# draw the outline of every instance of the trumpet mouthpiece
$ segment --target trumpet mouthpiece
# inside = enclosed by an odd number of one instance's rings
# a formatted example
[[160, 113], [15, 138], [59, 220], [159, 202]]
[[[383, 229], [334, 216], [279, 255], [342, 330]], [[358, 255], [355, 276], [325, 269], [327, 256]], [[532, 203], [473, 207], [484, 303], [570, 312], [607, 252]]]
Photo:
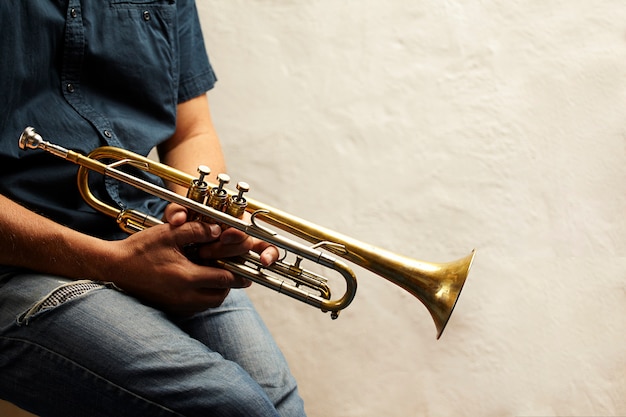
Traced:
[[39, 148], [43, 141], [42, 137], [37, 133], [33, 127], [26, 127], [22, 133], [19, 139], [19, 145], [20, 149], [24, 150], [31, 149], [35, 149]]

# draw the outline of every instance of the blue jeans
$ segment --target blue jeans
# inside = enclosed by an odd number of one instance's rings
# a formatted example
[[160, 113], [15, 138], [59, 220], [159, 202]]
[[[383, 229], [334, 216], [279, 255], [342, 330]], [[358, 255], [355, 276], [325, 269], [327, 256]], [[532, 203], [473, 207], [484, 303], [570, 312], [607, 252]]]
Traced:
[[149, 416], [304, 416], [303, 404], [284, 358], [243, 290], [233, 290], [222, 306], [188, 318], [171, 317], [108, 285], [86, 281], [69, 281], [63, 278], [34, 274], [21, 274], [9, 278], [0, 276], [0, 397], [40, 416]]

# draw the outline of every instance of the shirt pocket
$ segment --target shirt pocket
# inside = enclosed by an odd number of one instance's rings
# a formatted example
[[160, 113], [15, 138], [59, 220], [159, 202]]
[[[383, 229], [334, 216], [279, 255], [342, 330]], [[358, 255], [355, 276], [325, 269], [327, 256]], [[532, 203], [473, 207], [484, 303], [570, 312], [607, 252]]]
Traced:
[[[131, 1], [111, 0], [108, 7], [99, 7], [100, 11], [89, 15], [94, 17], [92, 24], [85, 25], [86, 35], [85, 67], [82, 76], [86, 86], [96, 89], [94, 97], [105, 97], [109, 103], [117, 103], [120, 111], [125, 112], [129, 118], [141, 118], [140, 112], [149, 117], [171, 124], [175, 120], [179, 74], [179, 63], [177, 9], [176, 4], [167, 0], [135, 0]], [[106, 115], [108, 109], [100, 109], [98, 103], [92, 103], [95, 108]]]

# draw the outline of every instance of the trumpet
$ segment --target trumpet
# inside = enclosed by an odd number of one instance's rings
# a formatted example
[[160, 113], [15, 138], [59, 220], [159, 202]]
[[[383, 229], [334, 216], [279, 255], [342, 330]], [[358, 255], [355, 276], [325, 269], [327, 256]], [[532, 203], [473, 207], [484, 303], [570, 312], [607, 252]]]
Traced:
[[[94, 172], [128, 184], [154, 196], [186, 207], [194, 220], [218, 223], [224, 227], [234, 227], [253, 237], [263, 240], [284, 250], [285, 256], [268, 267], [262, 265], [257, 254], [251, 252], [243, 256], [216, 261], [218, 265], [236, 274], [330, 314], [334, 320], [352, 301], [357, 291], [357, 280], [353, 271], [341, 258], [365, 269], [395, 284], [419, 299], [429, 312], [434, 322], [439, 340], [448, 323], [471, 267], [476, 251], [460, 259], [444, 263], [426, 262], [405, 257], [357, 240], [299, 218], [244, 196], [249, 190], [248, 184], [241, 182], [237, 184], [237, 191], [228, 190], [224, 187], [231, 179], [225, 174], [218, 175], [218, 185], [204, 181], [210, 170], [202, 165], [196, 177], [148, 158], [123, 149], [109, 146], [100, 147], [85, 155], [46, 141], [31, 127], [26, 127], [19, 138], [19, 147], [24, 150], [40, 149], [78, 165], [77, 182], [80, 194], [92, 208], [116, 219], [119, 226], [129, 234], [163, 223], [160, 219], [135, 210], [115, 207], [95, 197], [89, 188], [88, 173]], [[305, 259], [338, 274], [345, 280], [345, 290], [341, 296], [332, 298], [328, 277], [300, 266]], [[132, 169], [138, 169], [160, 177], [164, 181], [184, 187], [189, 191], [184, 196], [132, 174]], [[280, 235], [270, 227], [277, 228], [294, 237]], [[287, 256], [295, 257], [294, 261], [286, 261]], [[301, 240], [312, 244], [307, 246]]]

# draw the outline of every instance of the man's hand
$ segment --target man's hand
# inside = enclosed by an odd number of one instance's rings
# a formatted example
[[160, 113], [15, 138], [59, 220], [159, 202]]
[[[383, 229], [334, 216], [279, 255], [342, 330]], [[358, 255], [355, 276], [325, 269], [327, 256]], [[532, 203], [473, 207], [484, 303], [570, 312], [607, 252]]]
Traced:
[[[254, 251], [260, 255], [262, 264], [267, 267], [279, 259], [279, 252], [277, 248], [266, 242], [249, 236], [243, 232], [233, 228], [228, 228], [222, 232], [217, 240], [208, 244], [200, 245], [197, 255], [202, 259], [221, 259], [245, 254], [249, 251]], [[187, 209], [177, 204], [169, 204], [165, 211], [165, 221], [174, 226], [179, 226], [187, 221]]]
[[196, 245], [198, 258], [209, 261], [242, 255], [252, 250], [260, 253], [263, 264], [267, 266], [276, 261], [279, 255], [277, 248], [263, 241], [253, 238], [234, 228], [223, 229], [218, 225], [199, 222], [187, 222], [187, 210], [179, 205], [171, 204], [166, 208], [165, 217], [167, 223], [149, 228], [130, 236], [125, 240], [114, 242], [116, 249], [114, 256], [115, 262], [107, 263], [110, 267], [106, 273], [113, 282], [129, 293], [170, 313], [188, 315], [221, 305], [231, 288], [245, 288], [252, 284], [249, 280], [239, 277], [224, 269], [195, 263], [188, 259], [185, 253], [185, 246]]

